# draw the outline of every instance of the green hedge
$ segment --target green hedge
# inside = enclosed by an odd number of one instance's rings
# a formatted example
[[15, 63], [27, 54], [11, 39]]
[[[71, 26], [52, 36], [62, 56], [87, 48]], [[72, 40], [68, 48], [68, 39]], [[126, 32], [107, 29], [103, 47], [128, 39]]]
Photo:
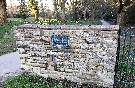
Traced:
[[12, 17], [16, 18], [20, 18], [22, 16], [18, 13], [16, 13], [12, 15], [14, 16]]

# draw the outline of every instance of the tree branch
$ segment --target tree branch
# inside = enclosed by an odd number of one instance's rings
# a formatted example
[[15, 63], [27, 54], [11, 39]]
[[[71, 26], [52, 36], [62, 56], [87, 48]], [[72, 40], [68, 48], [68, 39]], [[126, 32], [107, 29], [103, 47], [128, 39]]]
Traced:
[[119, 15], [122, 11], [124, 6], [122, 3], [122, 0], [119, 0], [120, 5], [118, 11]]
[[125, 11], [129, 8], [133, 6], [135, 3], [135, 1], [128, 6], [124, 8], [124, 12]]

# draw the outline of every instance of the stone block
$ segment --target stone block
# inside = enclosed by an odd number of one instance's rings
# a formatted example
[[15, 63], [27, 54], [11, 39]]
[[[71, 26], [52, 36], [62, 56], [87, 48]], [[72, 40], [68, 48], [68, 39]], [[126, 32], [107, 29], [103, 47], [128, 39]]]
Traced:
[[81, 79], [79, 78], [74, 77], [73, 80], [75, 82], [81, 82]]
[[79, 71], [77, 70], [69, 69], [65, 69], [66, 72], [68, 72], [72, 73], [73, 76], [73, 73], [79, 73]]
[[48, 78], [49, 77], [48, 74], [39, 74], [39, 76], [41, 76], [45, 78]]
[[40, 36], [40, 31], [38, 29], [37, 31], [33, 31], [33, 36]]
[[73, 63], [68, 62], [70, 63], [64, 65], [66, 65], [66, 68], [71, 69], [73, 68]]
[[46, 56], [46, 53], [44, 52], [35, 51], [35, 55], [39, 57], [43, 57]]
[[29, 44], [41, 45], [43, 43], [41, 42], [30, 41], [32, 42]]
[[59, 64], [61, 61], [62, 63], [62, 60], [57, 58], [55, 60], [54, 58], [54, 63]]
[[33, 35], [30, 33], [26, 34], [24, 34], [24, 38], [33, 38]]
[[21, 64], [21, 68], [24, 68], [26, 71], [31, 72], [32, 72], [32, 69], [33, 67], [26, 64]]
[[63, 68], [56, 68], [58, 69], [62, 72], [66, 70]]
[[38, 46], [34, 44], [30, 44], [30, 50], [34, 51], [33, 50], [35, 51], [38, 50]]
[[34, 39], [30, 38], [25, 38], [25, 41], [32, 41]]
[[115, 68], [115, 64], [104, 64], [104, 69], [114, 69]]
[[46, 70], [45, 68], [40, 68], [40, 72], [41, 74], [45, 74]]
[[76, 36], [79, 37], [84, 37], [84, 35], [83, 31], [76, 31]]
[[23, 59], [20, 59], [20, 63], [22, 64], [26, 63], [25, 58], [21, 58]]
[[109, 56], [105, 55], [106, 56], [100, 56], [101, 62], [109, 64], [114, 64], [115, 62], [116, 57]]
[[79, 58], [87, 58], [86, 54], [79, 54]]
[[85, 64], [81, 63], [74, 63], [74, 66], [75, 70], [85, 69], [86, 68]]
[[98, 52], [87, 52], [87, 58], [93, 59], [97, 58], [95, 59], [100, 59], [100, 58], [97, 53]]
[[87, 37], [89, 37], [89, 33], [86, 31], [84, 31], [84, 35], [85, 39]]
[[23, 57], [28, 57], [30, 55], [26, 54], [19, 54], [20, 57], [25, 58]]
[[40, 42], [40, 40], [36, 38], [31, 41], [33, 42]]
[[36, 67], [42, 67], [46, 68], [47, 67], [46, 64], [33, 63], [27, 62], [24, 64]]
[[47, 42], [45, 43], [50, 43], [50, 39], [51, 41], [50, 37], [46, 37], [42, 36], [40, 39], [40, 41]]
[[110, 47], [111, 48], [116, 48], [117, 46], [117, 41], [107, 40], [104, 41], [104, 42], [106, 46]]
[[22, 48], [17, 48], [19, 53], [21, 54], [25, 52], [26, 51]]
[[79, 44], [71, 44], [71, 47], [74, 49], [81, 49], [81, 45]]
[[48, 70], [54, 70], [54, 67], [50, 65], [49, 65], [47, 69]]
[[33, 67], [33, 72], [36, 73], [40, 73], [40, 67]]
[[24, 48], [25, 52], [25, 54], [29, 52], [30, 50], [30, 48]]
[[26, 62], [35, 63], [37, 63], [37, 61], [33, 61], [32, 59], [26, 59]]
[[63, 56], [63, 60], [70, 60], [71, 58], [71, 54], [69, 53], [64, 53]]
[[81, 79], [87, 79], [87, 77], [86, 76], [81, 74], [80, 72], [78, 75], [77, 73], [77, 77]]
[[110, 56], [116, 57], [116, 53], [113, 53], [117, 51], [117, 49], [112, 48], [108, 48], [107, 51], [107, 55]]
[[97, 37], [86, 37], [86, 43], [89, 44], [94, 44], [92, 43], [96, 44], [100, 42], [100, 39]]
[[88, 52], [83, 50], [79, 52], [81, 53], [79, 54], [86, 54]]
[[22, 48], [26, 48], [29, 44], [29, 41], [23, 41], [25, 42], [21, 41], [16, 41], [17, 46]]

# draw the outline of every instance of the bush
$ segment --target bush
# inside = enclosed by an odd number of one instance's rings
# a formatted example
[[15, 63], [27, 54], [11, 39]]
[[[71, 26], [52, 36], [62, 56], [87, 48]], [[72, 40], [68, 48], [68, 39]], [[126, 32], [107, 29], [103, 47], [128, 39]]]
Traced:
[[14, 16], [12, 17], [16, 18], [20, 18], [22, 16], [18, 13], [16, 13], [12, 15]]
[[32, 12], [31, 17], [35, 17], [35, 14], [33, 13]]
[[21, 17], [22, 19], [26, 19], [27, 18], [29, 14], [28, 15], [29, 9], [27, 5], [25, 5], [25, 2], [22, 2], [20, 7], [20, 11]]
[[103, 19], [109, 21], [109, 20], [111, 17], [111, 15], [107, 13], [105, 13], [103, 17]]
[[103, 19], [107, 21], [114, 22], [116, 23], [116, 17], [112, 16], [112, 14], [105, 13], [103, 16]]

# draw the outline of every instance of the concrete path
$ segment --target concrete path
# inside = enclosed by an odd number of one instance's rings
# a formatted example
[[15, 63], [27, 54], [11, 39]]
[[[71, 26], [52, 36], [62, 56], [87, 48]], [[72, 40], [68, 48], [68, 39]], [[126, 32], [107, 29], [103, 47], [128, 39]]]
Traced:
[[21, 69], [20, 59], [19, 54], [18, 52], [14, 52], [12, 53], [11, 53], [0, 56], [0, 82], [3, 82], [9, 78], [14, 77], [12, 76], [17, 76], [23, 73], [23, 71]]
[[99, 20], [102, 22], [102, 25], [110, 25], [110, 24], [103, 20]]

